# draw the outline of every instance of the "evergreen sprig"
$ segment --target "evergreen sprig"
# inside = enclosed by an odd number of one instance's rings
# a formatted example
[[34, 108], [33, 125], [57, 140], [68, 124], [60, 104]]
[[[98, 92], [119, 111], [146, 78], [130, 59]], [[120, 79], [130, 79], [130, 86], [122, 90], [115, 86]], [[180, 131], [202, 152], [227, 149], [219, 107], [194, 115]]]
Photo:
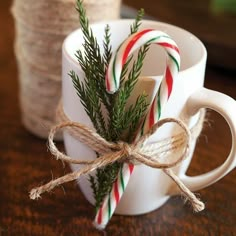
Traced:
[[130, 27], [130, 34], [132, 34], [138, 31], [139, 28], [141, 24], [142, 18], [143, 20], [144, 13], [145, 13], [143, 8], [142, 8], [139, 10], [134, 22]]
[[[84, 73], [84, 78], [79, 78], [73, 70], [69, 74], [72, 79], [76, 91], [87, 114], [91, 120], [97, 132], [106, 139], [110, 141], [114, 141], [123, 140], [128, 142], [132, 141], [139, 124], [146, 112], [148, 106], [145, 94], [140, 95], [134, 104], [127, 107], [127, 102], [130, 97], [140, 75], [143, 64], [149, 45], [143, 46], [139, 51], [136, 60], [131, 64], [133, 56], [129, 57], [123, 68], [121, 75], [121, 83], [120, 88], [117, 93], [113, 94], [107, 93], [105, 83], [106, 70], [108, 66], [112, 53], [112, 49], [110, 39], [111, 35], [109, 26], [105, 26], [103, 45], [103, 55], [90, 27], [86, 12], [83, 6], [82, 0], [77, 0], [77, 10], [79, 14], [80, 25], [84, 36], [83, 51], [79, 50], [75, 54]], [[122, 164], [117, 162], [113, 164], [97, 170], [95, 176], [90, 176], [90, 182], [94, 193], [94, 197], [96, 201], [96, 208], [98, 208], [106, 195], [111, 189], [112, 185]], [[134, 22], [130, 28], [130, 34], [137, 32], [144, 14], [143, 8], [138, 13]], [[102, 108], [105, 108], [107, 113], [105, 118]]]
[[143, 112], [133, 113], [136, 111], [141, 111], [143, 107], [147, 107], [146, 99], [143, 98], [147, 97], [143, 94], [139, 97], [134, 106], [129, 107], [126, 113], [126, 107], [127, 103], [136, 84], [140, 75], [143, 64], [144, 59], [146, 55], [149, 45], [145, 45], [144, 47], [139, 50], [137, 58], [134, 62], [127, 79], [124, 83], [119, 90], [116, 98], [114, 104], [112, 112], [112, 118], [110, 122], [110, 129], [115, 131], [114, 135], [112, 138], [116, 140], [121, 137], [122, 133], [129, 127], [131, 126], [134, 121], [131, 118], [131, 117], [138, 121], [143, 117], [145, 111]]
[[104, 42], [103, 40], [104, 54], [104, 59], [106, 67], [107, 68], [111, 57], [112, 55], [112, 48], [110, 44], [110, 36], [111, 38], [110, 30], [110, 26], [108, 25], [106, 25], [105, 29]]
[[104, 118], [101, 109], [101, 102], [99, 98], [95, 95], [97, 91], [95, 90], [97, 89], [96, 84], [94, 81], [93, 77], [87, 70], [85, 74], [87, 79], [88, 80], [84, 80], [84, 83], [81, 83], [79, 77], [74, 73], [76, 72], [72, 71], [68, 74], [72, 77], [73, 84], [77, 92], [77, 94], [80, 98], [82, 104], [87, 114], [91, 120], [97, 132], [105, 138], [108, 138], [107, 130]]
[[[104, 44], [105, 44], [107, 49], [105, 51], [104, 57], [101, 55], [100, 48], [96, 39], [96, 37], [94, 37], [93, 32], [89, 26], [89, 21], [86, 15], [86, 12], [83, 6], [83, 4], [81, 0], [77, 0], [77, 6], [76, 8], [79, 14], [79, 19], [81, 27], [84, 37], [84, 42], [83, 47], [84, 45], [85, 58], [83, 58], [81, 50], [77, 51], [76, 55], [78, 59], [80, 64], [85, 60], [90, 64], [94, 65], [93, 69], [92, 73], [96, 76], [95, 81], [97, 85], [97, 94], [107, 109], [108, 110], [109, 110], [111, 106], [110, 99], [108, 95], [108, 93], [103, 92], [107, 90], [106, 89], [104, 81], [104, 76], [106, 72], [106, 69], [109, 57], [109, 48], [110, 40], [109, 42], [110, 34], [110, 30], [108, 25], [105, 30], [105, 40]], [[83, 70], [91, 69], [88, 64], [87, 69], [86, 66]]]

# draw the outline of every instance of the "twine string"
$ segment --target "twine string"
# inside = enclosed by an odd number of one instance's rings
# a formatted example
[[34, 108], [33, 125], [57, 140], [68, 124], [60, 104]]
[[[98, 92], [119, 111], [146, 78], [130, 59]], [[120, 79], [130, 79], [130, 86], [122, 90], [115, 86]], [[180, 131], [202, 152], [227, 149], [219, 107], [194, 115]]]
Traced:
[[[30, 192], [30, 199], [36, 199], [40, 198], [42, 193], [49, 192], [57, 186], [77, 179], [81, 176], [87, 174], [111, 164], [117, 161], [122, 162], [126, 162], [136, 164], [143, 164], [153, 168], [162, 169], [175, 183], [186, 198], [192, 204], [194, 211], [200, 211], [204, 209], [204, 203], [199, 200], [184, 184], [180, 179], [170, 168], [177, 166], [187, 157], [188, 157], [191, 144], [191, 132], [185, 124], [181, 120], [170, 118], [163, 119], [159, 121], [150, 129], [148, 133], [141, 137], [137, 142], [129, 144], [125, 142], [121, 141], [117, 143], [107, 141], [92, 129], [80, 123], [71, 121], [69, 119], [64, 113], [62, 106], [59, 106], [59, 110], [58, 115], [63, 122], [51, 128], [48, 139], [49, 149], [54, 157], [58, 160], [73, 164], [79, 164], [84, 165], [81, 169], [65, 175], [49, 182], [49, 183], [33, 189]], [[182, 130], [181, 134], [176, 135], [177, 138], [172, 138], [175, 142], [178, 141], [174, 146], [173, 150], [170, 142], [170, 144], [167, 148], [173, 151], [177, 149], [182, 149], [182, 154], [174, 160], [168, 160], [168, 154], [165, 161], [160, 161], [160, 153], [156, 152], [148, 152], [149, 148], [153, 150], [153, 144], [147, 144], [148, 139], [162, 126], [171, 122], [176, 123]], [[54, 142], [54, 137], [57, 132], [65, 128], [78, 140], [92, 149], [99, 154], [99, 158], [91, 161], [74, 159], [58, 150]], [[182, 141], [180, 143], [180, 136]]]
[[[20, 104], [23, 124], [31, 132], [40, 137], [47, 138], [50, 128], [55, 125], [55, 104], [57, 104], [61, 96], [61, 59], [61, 49], [63, 41], [68, 34], [80, 26], [77, 12], [75, 9], [76, 0], [42, 0], [38, 1], [26, 0], [13, 0], [11, 11], [15, 21], [15, 40], [14, 47], [18, 66], [20, 86]], [[83, 3], [86, 9], [87, 16], [91, 22], [110, 20], [114, 20], [119, 18], [121, 0], [84, 0]], [[57, 139], [62, 139], [59, 133]]]

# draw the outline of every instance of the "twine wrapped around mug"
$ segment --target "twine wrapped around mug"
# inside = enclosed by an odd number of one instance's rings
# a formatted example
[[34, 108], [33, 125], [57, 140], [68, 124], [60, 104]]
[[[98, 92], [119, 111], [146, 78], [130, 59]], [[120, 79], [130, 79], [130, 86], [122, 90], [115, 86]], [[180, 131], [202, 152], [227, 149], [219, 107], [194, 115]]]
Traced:
[[[39, 0], [35, 1], [29, 0], [14, 0], [12, 8], [12, 13], [15, 19], [16, 38], [15, 41], [15, 53], [18, 64], [20, 87], [20, 102], [23, 122], [26, 128], [36, 135], [40, 137], [46, 138], [50, 129], [55, 123], [55, 108], [61, 96], [61, 49], [64, 38], [72, 31], [79, 27], [79, 20], [78, 14], [75, 9], [76, 0]], [[87, 11], [87, 15], [91, 22], [102, 20], [110, 20], [119, 18], [120, 14], [120, 6], [121, 0], [104, 0], [100, 1], [88, 0], [84, 0], [84, 6]]]
[[[51, 152], [57, 160], [61, 160], [73, 164], [78, 164], [85, 165], [81, 169], [65, 175], [39, 187], [35, 188], [30, 191], [30, 199], [39, 199], [42, 193], [51, 191], [54, 188], [64, 183], [78, 179], [82, 175], [88, 174], [97, 169], [104, 167], [117, 161], [138, 164], [144, 164], [151, 167], [164, 170], [167, 175], [173, 180], [183, 194], [191, 203], [195, 211], [202, 211], [206, 206], [188, 189], [174, 172], [170, 168], [174, 167], [181, 163], [186, 157], [188, 157], [191, 144], [191, 136], [193, 135], [195, 139], [201, 132], [204, 119], [204, 113], [202, 111], [198, 122], [193, 129], [189, 130], [187, 126], [180, 120], [172, 118], [167, 118], [160, 120], [143, 136], [136, 143], [129, 144], [121, 141], [117, 143], [109, 142], [104, 139], [97, 133], [93, 130], [82, 124], [77, 122], [70, 121], [63, 111], [62, 104], [59, 107], [58, 118], [62, 122], [51, 129], [48, 140], [49, 144], [49, 148]], [[56, 133], [63, 128], [66, 128], [72, 136], [92, 149], [100, 155], [99, 158], [92, 161], [78, 160], [72, 158], [59, 151], [55, 145], [53, 140]], [[161, 151], [159, 150], [155, 150], [155, 144], [146, 144], [149, 137], [157, 131], [160, 127], [169, 122], [175, 122], [183, 131], [183, 132], [168, 139], [157, 143], [156, 146], [162, 147]], [[168, 154], [177, 150], [183, 150], [182, 154], [177, 159], [166, 162], [161, 162], [158, 160], [163, 153], [168, 158]]]

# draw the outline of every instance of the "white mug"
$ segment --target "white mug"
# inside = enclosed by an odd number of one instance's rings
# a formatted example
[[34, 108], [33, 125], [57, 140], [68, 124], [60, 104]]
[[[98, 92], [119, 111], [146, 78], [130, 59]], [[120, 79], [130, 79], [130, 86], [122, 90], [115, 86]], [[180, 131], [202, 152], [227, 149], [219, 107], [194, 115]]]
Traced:
[[[179, 167], [174, 170], [186, 186], [192, 191], [196, 191], [212, 184], [219, 180], [234, 168], [236, 164], [236, 147], [235, 143], [236, 135], [236, 101], [225, 94], [207, 89], [203, 87], [207, 53], [203, 44], [197, 37], [185, 30], [175, 26], [158, 22], [144, 20], [140, 29], [145, 28], [157, 29], [166, 33], [176, 42], [180, 50], [181, 62], [181, 68], [178, 76], [175, 80], [173, 90], [170, 98], [164, 109], [162, 118], [169, 117], [181, 119], [191, 128], [196, 124], [199, 114], [199, 108], [209, 108], [215, 110], [223, 116], [229, 125], [232, 136], [232, 146], [230, 154], [224, 163], [216, 169], [202, 175], [190, 177], [185, 174], [190, 163], [196, 140], [193, 141], [191, 147], [191, 154]], [[137, 165], [135, 169], [120, 202], [117, 207], [115, 213], [127, 215], [134, 215], [146, 213], [156, 209], [165, 203], [171, 195], [180, 193], [170, 178], [161, 170], [151, 168], [144, 165]], [[71, 120], [93, 127], [92, 123], [85, 112], [68, 73], [73, 70], [83, 81], [84, 75], [75, 56], [76, 50], [82, 49], [83, 39], [82, 31], [79, 29], [70, 34], [65, 40], [63, 45], [62, 80], [62, 95], [63, 107], [66, 114]], [[144, 90], [149, 93], [149, 99], [151, 99], [161, 81], [163, 72], [165, 67], [166, 57], [164, 50], [156, 45], [152, 45], [146, 58], [142, 73], [134, 93], [133, 99]], [[123, 40], [129, 36], [132, 20], [119, 20], [103, 23], [99, 23], [90, 25], [102, 49], [102, 45], [104, 34], [104, 29], [107, 23], [110, 25], [112, 50], [115, 51]], [[67, 154], [74, 158], [92, 160], [96, 158], [96, 154], [86, 146], [73, 138], [69, 133], [64, 132], [64, 141]], [[159, 141], [163, 139], [179, 132], [175, 125], [167, 125], [155, 133], [148, 142]], [[92, 190], [88, 178], [84, 175], [78, 182], [83, 193], [89, 202], [94, 204], [94, 200]], [[78, 165], [71, 165], [72, 170], [80, 168]], [[129, 102], [133, 102], [132, 98]]]

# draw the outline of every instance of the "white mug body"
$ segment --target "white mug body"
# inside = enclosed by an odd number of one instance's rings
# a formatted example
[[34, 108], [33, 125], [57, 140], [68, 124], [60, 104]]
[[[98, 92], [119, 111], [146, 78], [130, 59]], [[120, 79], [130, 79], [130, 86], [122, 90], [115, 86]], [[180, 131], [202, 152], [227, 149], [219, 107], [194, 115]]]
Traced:
[[[176, 42], [180, 50], [181, 64], [180, 71], [177, 77], [174, 81], [172, 94], [163, 111], [162, 118], [170, 117], [179, 119], [184, 117], [186, 103], [191, 94], [198, 89], [203, 87], [207, 54], [205, 47], [199, 39], [189, 32], [175, 26], [159, 22], [143, 20], [141, 28], [156, 29], [165, 32]], [[130, 179], [129, 183], [115, 212], [119, 214], [130, 215], [134, 215], [146, 213], [156, 209], [165, 203], [170, 198], [168, 194], [173, 186], [172, 180], [161, 170], [151, 168], [144, 165], [137, 165]], [[93, 127], [92, 123], [84, 110], [68, 73], [73, 70], [83, 81], [84, 74], [77, 61], [75, 54], [78, 49], [82, 49], [83, 40], [82, 31], [79, 29], [69, 35], [64, 42], [63, 46], [62, 79], [62, 97], [63, 107], [66, 114], [71, 120], [79, 122], [90, 127]], [[151, 99], [162, 78], [165, 67], [166, 59], [166, 54], [161, 46], [152, 45], [145, 61], [141, 76], [134, 92], [138, 96], [144, 88], [149, 94], [149, 98]], [[112, 50], [116, 50], [120, 44], [129, 34], [130, 26], [133, 20], [120, 20], [103, 23], [98, 23], [91, 26], [99, 44], [102, 45], [102, 41], [104, 36], [104, 29], [107, 23], [110, 25]], [[96, 156], [93, 150], [76, 140], [68, 133], [64, 131], [64, 141], [67, 154], [73, 157], [82, 160], [93, 160]], [[159, 130], [150, 138], [149, 142], [159, 141], [181, 131], [175, 125], [167, 125]], [[78, 182], [83, 193], [88, 201], [94, 204], [94, 200], [92, 190], [87, 176], [83, 176]], [[190, 162], [195, 146], [195, 140], [193, 140], [191, 147], [191, 154], [178, 168], [174, 168], [174, 171], [179, 174], [184, 173], [187, 169]], [[198, 118], [198, 114], [186, 121], [189, 128], [193, 127], [196, 123]], [[81, 167], [77, 165], [71, 165], [72, 171]], [[148, 77], [153, 79], [146, 79]]]

